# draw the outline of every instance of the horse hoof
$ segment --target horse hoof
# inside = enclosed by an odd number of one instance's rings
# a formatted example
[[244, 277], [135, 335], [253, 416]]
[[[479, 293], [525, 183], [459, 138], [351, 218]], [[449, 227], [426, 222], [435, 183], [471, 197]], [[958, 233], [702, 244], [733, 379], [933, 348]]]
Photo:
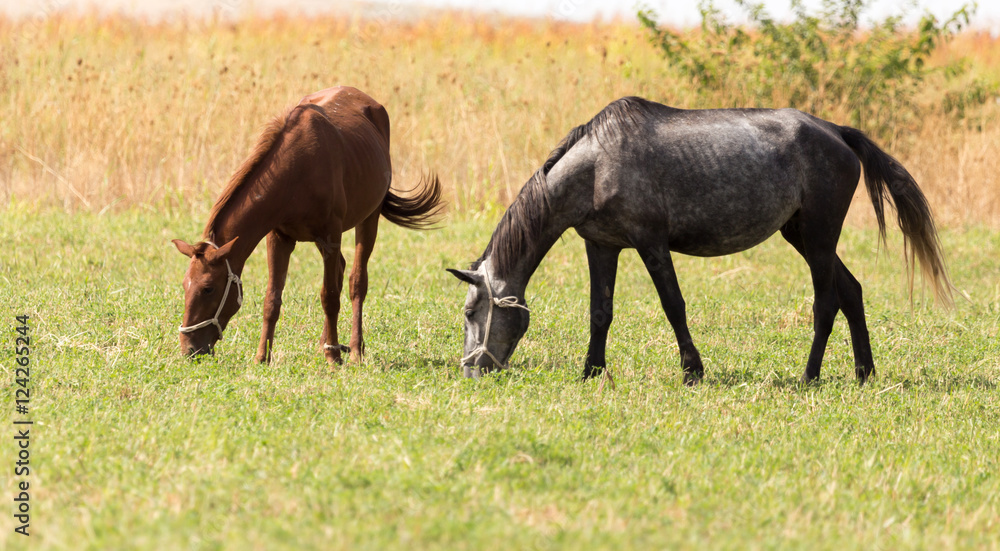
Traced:
[[873, 373], [874, 371], [873, 369], [862, 366], [856, 366], [855, 370], [858, 381], [860, 386], [864, 386], [864, 385]]
[[690, 387], [697, 386], [701, 381], [703, 377], [703, 373], [698, 373], [686, 372], [684, 375], [684, 384]]
[[604, 370], [604, 366], [591, 366], [589, 365], [584, 367], [582, 378], [585, 381], [601, 375]]
[[819, 376], [811, 376], [807, 374], [803, 374], [803, 375], [800, 379], [800, 383], [804, 385], [814, 384], [818, 384], [819, 380]]
[[351, 350], [349, 346], [341, 344], [324, 344], [323, 347], [325, 354], [332, 367], [341, 366], [344, 362], [342, 355], [346, 353], [350, 356]]
[[345, 349], [349, 350], [348, 347], [341, 345], [324, 345], [324, 354], [331, 368], [335, 370], [345, 363], [342, 356], [342, 352]]

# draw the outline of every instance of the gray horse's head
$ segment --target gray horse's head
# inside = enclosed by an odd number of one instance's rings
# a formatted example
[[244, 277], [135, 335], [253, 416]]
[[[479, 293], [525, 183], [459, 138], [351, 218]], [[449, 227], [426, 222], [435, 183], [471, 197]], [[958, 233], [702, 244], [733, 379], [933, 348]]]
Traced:
[[458, 278], [470, 285], [464, 308], [465, 328], [464, 350], [462, 361], [465, 377], [477, 377], [496, 368], [503, 369], [529, 325], [530, 315], [522, 297], [506, 294], [507, 290], [503, 281], [491, 279], [484, 267], [481, 265], [474, 270], [447, 269]]

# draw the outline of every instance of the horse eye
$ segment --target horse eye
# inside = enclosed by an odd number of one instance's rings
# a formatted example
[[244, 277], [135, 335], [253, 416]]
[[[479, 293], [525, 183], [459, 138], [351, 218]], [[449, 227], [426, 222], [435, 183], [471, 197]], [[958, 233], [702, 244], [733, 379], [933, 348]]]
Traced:
[[466, 318], [471, 320], [474, 315], [474, 310], [468, 309], [466, 310], [465, 311], [465, 316]]
[[215, 289], [213, 288], [215, 287], [205, 287], [202, 291], [203, 296], [204, 295], [209, 295], [213, 293]]

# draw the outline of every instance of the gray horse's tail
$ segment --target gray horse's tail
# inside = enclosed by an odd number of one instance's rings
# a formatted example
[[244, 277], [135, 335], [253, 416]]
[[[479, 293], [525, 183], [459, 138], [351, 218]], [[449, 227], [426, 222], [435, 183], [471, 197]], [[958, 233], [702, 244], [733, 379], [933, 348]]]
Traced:
[[878, 223], [881, 242], [885, 242], [886, 235], [884, 209], [884, 201], [887, 194], [898, 215], [898, 224], [904, 235], [904, 248], [910, 276], [910, 291], [912, 296], [914, 268], [914, 257], [919, 260], [925, 279], [932, 283], [935, 298], [947, 306], [953, 306], [952, 287], [947, 273], [939, 240], [928, 202], [912, 176], [897, 160], [885, 152], [861, 131], [850, 127], [838, 127], [841, 137], [860, 159], [864, 169], [866, 187], [872, 202]]
[[412, 229], [426, 229], [437, 221], [443, 207], [441, 185], [436, 175], [421, 179], [420, 185], [423, 189], [413, 196], [404, 197], [394, 194], [391, 189], [386, 195], [381, 208], [381, 215], [389, 221], [405, 228]]

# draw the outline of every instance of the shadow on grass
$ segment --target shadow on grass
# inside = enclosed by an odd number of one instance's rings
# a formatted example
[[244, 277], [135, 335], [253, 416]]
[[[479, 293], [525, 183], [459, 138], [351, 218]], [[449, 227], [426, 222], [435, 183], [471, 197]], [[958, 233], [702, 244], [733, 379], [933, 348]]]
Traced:
[[434, 370], [438, 371], [452, 369], [457, 372], [461, 371], [460, 364], [452, 359], [448, 359], [439, 357], [433, 358], [422, 357], [413, 359], [388, 361], [379, 365], [381, 370], [388, 371], [429, 370]]
[[[851, 375], [842, 375], [835, 372], [830, 375], [825, 375], [810, 383], [802, 383], [800, 376], [780, 375], [774, 372], [756, 371], [745, 368], [718, 369], [708, 372], [702, 384], [717, 387], [727, 387], [734, 388], [746, 385], [761, 386], [779, 389], [821, 389], [826, 386], [858, 385], [857, 380]], [[866, 390], [880, 392], [897, 389], [909, 391], [916, 390], [935, 392], [949, 392], [959, 390], [980, 390], [995, 391], [999, 387], [996, 379], [980, 374], [950, 374], [946, 377], [938, 376], [912, 376], [898, 377], [894, 376], [882, 377], [877, 373], [863, 385]]]
[[[792, 375], [743, 367], [729, 368], [708, 368], [701, 385], [719, 388], [734, 388], [749, 386], [784, 389], [819, 390], [829, 386], [844, 387], [858, 384], [853, 374], [839, 373], [834, 369], [817, 380], [806, 384], [802, 382], [799, 374]], [[880, 392], [895, 389], [910, 391], [949, 392], [959, 390], [977, 390], [996, 391], [1000, 386], [995, 378], [980, 374], [953, 374], [947, 377], [933, 376], [880, 377], [878, 372], [864, 386], [867, 391]], [[536, 361], [530, 359], [520, 362], [513, 362], [507, 370], [495, 370], [483, 378], [495, 382], [507, 381], [512, 377], [534, 384], [541, 384], [557, 375], [582, 381], [578, 367], [549, 361]], [[462, 378], [462, 369], [459, 362], [453, 358], [439, 357], [421, 357], [413, 359], [388, 361], [379, 365], [380, 369], [390, 372], [401, 372], [410, 370], [444, 372], [457, 378]], [[679, 381], [681, 376], [679, 371], [675, 374]], [[623, 376], [616, 371], [615, 378]], [[566, 368], [572, 372], [563, 373]]]
[[745, 369], [735, 369], [733, 370], [719, 370], [707, 373], [701, 384], [719, 387], [736, 387], [748, 385], [761, 386], [767, 386], [775, 388], [820, 388], [824, 383], [823, 379], [807, 384], [802, 383], [800, 376], [779, 375], [773, 372], [756, 372]]
[[995, 391], [998, 387], [997, 381], [993, 378], [978, 374], [954, 375], [946, 377], [905, 377], [897, 379], [891, 379], [884, 381], [872, 381], [876, 387], [880, 387], [884, 390], [888, 390], [896, 386], [904, 390], [921, 390], [935, 392], [949, 392], [959, 390], [980, 390]]

